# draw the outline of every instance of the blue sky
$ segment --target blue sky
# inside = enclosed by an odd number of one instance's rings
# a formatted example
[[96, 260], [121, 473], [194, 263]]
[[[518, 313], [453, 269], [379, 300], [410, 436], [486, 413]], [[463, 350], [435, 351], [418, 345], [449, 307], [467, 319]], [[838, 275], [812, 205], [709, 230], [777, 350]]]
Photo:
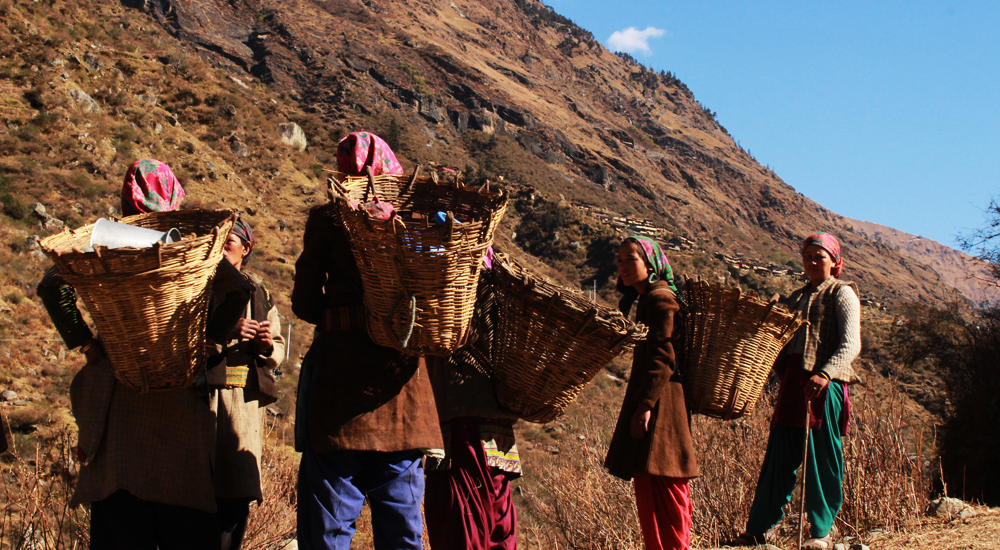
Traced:
[[955, 235], [984, 225], [983, 215], [991, 197], [1000, 195], [1000, 2], [839, 2], [835, 1], [745, 2], [706, 0], [677, 2], [657, 1], [608, 3], [591, 0], [545, 0], [548, 5], [590, 32], [611, 51], [628, 51], [640, 64], [672, 72], [681, 79], [741, 145], [798, 191], [841, 215], [879, 223], [956, 247]]

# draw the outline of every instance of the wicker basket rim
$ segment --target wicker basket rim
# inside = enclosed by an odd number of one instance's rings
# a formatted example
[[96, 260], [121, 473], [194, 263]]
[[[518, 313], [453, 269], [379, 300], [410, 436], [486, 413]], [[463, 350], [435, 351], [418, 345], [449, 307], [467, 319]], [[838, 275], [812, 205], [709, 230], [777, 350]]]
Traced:
[[[332, 177], [328, 179], [328, 191], [334, 194], [334, 180], [342, 187], [350, 191], [362, 188], [369, 183], [369, 177], [349, 175], [341, 172], [332, 172]], [[419, 166], [417, 171], [408, 175], [402, 174], [383, 174], [372, 176], [372, 183], [376, 184], [382, 181], [411, 180], [425, 184], [429, 182], [441, 186], [456, 186], [455, 182], [450, 182], [443, 180], [436, 182], [429, 176], [419, 175]], [[491, 189], [488, 183], [480, 188], [459, 183], [458, 186], [462, 191], [473, 192], [495, 199], [499, 199], [506, 195], [502, 188]], [[338, 174], [341, 178], [337, 178]]]
[[[795, 310], [789, 309], [785, 304], [781, 304], [777, 299], [765, 300], [759, 296], [755, 291], [744, 292], [737, 287], [726, 287], [718, 283], [711, 283], [690, 279], [685, 279], [685, 291], [687, 291], [687, 285], [692, 283], [699, 286], [698, 292], [709, 292], [717, 294], [727, 293], [732, 294], [736, 291], [740, 292], [739, 298], [723, 304], [725, 309], [722, 311], [727, 311], [734, 308], [738, 305], [747, 303], [762, 307], [768, 307], [775, 304], [770, 313], [785, 317], [797, 317], [799, 313]], [[685, 300], [688, 307], [688, 313], [699, 313], [699, 308], [693, 302]]]
[[[532, 292], [550, 301], [557, 292], [560, 296], [553, 306], [557, 305], [565, 309], [571, 309], [576, 313], [589, 314], [596, 311], [595, 320], [600, 321], [604, 327], [612, 330], [620, 335], [634, 334], [634, 338], [640, 338], [648, 332], [648, 327], [640, 323], [631, 321], [620, 312], [612, 308], [596, 303], [585, 305], [581, 303], [587, 300], [580, 292], [539, 277], [518, 263], [505, 253], [499, 253], [494, 256], [494, 270], [501, 269], [511, 274], [511, 279], [517, 282], [527, 291]], [[612, 323], [618, 321], [624, 321], [624, 327], [619, 327]]]
[[[92, 232], [96, 222], [74, 229], [66, 229], [59, 233], [45, 237], [39, 243], [44, 253], [53, 253], [57, 255], [71, 254], [75, 255], [92, 254], [96, 257], [103, 257], [107, 255], [132, 254], [154, 250], [159, 246], [161, 253], [165, 251], [169, 252], [179, 248], [189, 246], [193, 240], [203, 238], [211, 235], [229, 219], [237, 215], [235, 210], [216, 210], [194, 209], [168, 212], [172, 215], [188, 213], [195, 215], [207, 216], [211, 214], [218, 214], [218, 219], [213, 225], [213, 230], [202, 234], [196, 234], [192, 237], [185, 236], [181, 241], [165, 244], [157, 243], [150, 247], [123, 247], [109, 250], [106, 246], [96, 246], [94, 251], [70, 250], [61, 250], [49, 244], [68, 235], [73, 237], [84, 236]], [[165, 214], [167, 213], [154, 212], [146, 215]], [[113, 220], [122, 223], [123, 218], [117, 218]]]

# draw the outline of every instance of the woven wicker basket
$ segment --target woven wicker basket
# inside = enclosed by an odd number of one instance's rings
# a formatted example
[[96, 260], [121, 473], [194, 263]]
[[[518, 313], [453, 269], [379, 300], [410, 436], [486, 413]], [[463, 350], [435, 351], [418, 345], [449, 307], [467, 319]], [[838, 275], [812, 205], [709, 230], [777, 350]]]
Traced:
[[597, 372], [616, 356], [628, 350], [648, 333], [646, 327], [629, 322], [619, 311], [601, 306], [585, 298], [581, 294], [541, 280], [504, 256], [499, 254], [494, 260], [496, 298], [499, 302], [499, 317], [494, 336], [494, 375], [500, 407], [529, 422], [545, 423], [559, 416]]
[[753, 412], [773, 364], [783, 346], [789, 341], [803, 322], [798, 315], [777, 304], [777, 296], [767, 303], [751, 293], [742, 293], [739, 288], [727, 288], [721, 285], [686, 279], [683, 296], [687, 306], [686, 321], [684, 387], [688, 407], [695, 413], [728, 420], [748, 415]]
[[177, 227], [184, 238], [180, 242], [140, 249], [131, 247], [110, 250], [99, 245], [94, 252], [82, 252], [89, 244], [93, 225], [51, 236], [41, 240], [42, 250], [56, 263], [61, 277], [76, 288], [93, 319], [118, 380], [131, 388], [143, 392], [189, 386], [194, 376], [204, 369], [207, 356], [204, 345], [206, 320], [210, 296], [209, 286], [235, 220], [235, 213], [230, 210], [187, 210], [144, 214], [123, 218], [121, 222], [162, 231]]
[[[463, 186], [456, 175], [451, 181], [437, 183], [436, 178], [422, 177], [416, 172], [411, 176], [383, 175], [372, 178], [346, 178], [341, 184], [331, 183], [337, 195], [338, 212], [349, 239], [362, 279], [369, 334], [376, 343], [411, 355], [446, 356], [463, 346], [469, 334], [482, 258], [493, 239], [493, 234], [506, 209], [507, 197], [503, 193]], [[376, 196], [393, 204], [398, 215], [389, 220], [372, 219], [367, 213], [354, 209], [343, 197], [362, 203]], [[443, 224], [433, 223], [426, 217], [441, 211], [454, 217]]]

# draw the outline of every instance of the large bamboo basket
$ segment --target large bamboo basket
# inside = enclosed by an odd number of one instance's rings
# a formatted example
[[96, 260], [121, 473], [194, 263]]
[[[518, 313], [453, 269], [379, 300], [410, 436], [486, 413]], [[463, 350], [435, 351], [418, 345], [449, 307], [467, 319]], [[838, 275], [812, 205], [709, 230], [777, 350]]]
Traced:
[[41, 240], [42, 250], [55, 262], [61, 276], [77, 290], [92, 317], [118, 380], [133, 389], [143, 392], [189, 386], [194, 376], [204, 370], [207, 357], [204, 345], [206, 323], [210, 296], [209, 287], [236, 217], [232, 210], [185, 210], [144, 214], [123, 218], [120, 222], [162, 231], [177, 228], [184, 238], [179, 242], [145, 248], [128, 247], [110, 250], [100, 246], [92, 252], [83, 252], [89, 245], [93, 225], [51, 236]]
[[686, 279], [683, 296], [687, 307], [686, 320], [684, 388], [688, 407], [695, 413], [728, 420], [748, 415], [753, 412], [773, 364], [783, 346], [789, 341], [804, 321], [777, 303], [777, 295], [769, 301], [760, 300], [755, 293], [742, 293], [739, 288], [731, 288], [696, 280]]
[[559, 416], [593, 377], [616, 356], [630, 349], [647, 334], [647, 327], [630, 322], [619, 311], [598, 305], [577, 292], [543, 281], [503, 255], [498, 255], [494, 260], [496, 298], [499, 310], [498, 323], [494, 335], [494, 372], [498, 402], [502, 408], [530, 422], [545, 423]]
[[[362, 279], [369, 334], [376, 343], [411, 355], [446, 356], [460, 348], [468, 337], [482, 259], [507, 206], [507, 197], [502, 191], [489, 191], [488, 186], [478, 189], [460, 184], [458, 174], [439, 182], [437, 177], [421, 177], [416, 170], [412, 176], [390, 175], [363, 178], [349, 177], [342, 182], [331, 180], [331, 192], [337, 198], [338, 212], [349, 239]], [[346, 198], [362, 204], [376, 196], [393, 204], [398, 215], [390, 220], [378, 220], [353, 207]], [[448, 221], [442, 225], [429, 221], [427, 216], [441, 211], [448, 212]]]

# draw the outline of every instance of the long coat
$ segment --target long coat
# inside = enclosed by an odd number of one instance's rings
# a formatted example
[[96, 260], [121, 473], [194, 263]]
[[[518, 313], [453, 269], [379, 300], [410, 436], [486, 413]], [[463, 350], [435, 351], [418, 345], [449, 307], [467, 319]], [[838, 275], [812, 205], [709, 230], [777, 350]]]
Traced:
[[[265, 354], [259, 352], [253, 340], [233, 339], [220, 346], [224, 359], [206, 374], [210, 389], [209, 402], [217, 421], [215, 460], [213, 474], [216, 497], [231, 498], [249, 497], [263, 502], [260, 467], [263, 448], [264, 408], [277, 399], [274, 372], [284, 357], [286, 340], [282, 337], [279, 314], [259, 280], [250, 274], [248, 278], [254, 288], [252, 299], [247, 304], [242, 316], [257, 321], [269, 321], [273, 342], [273, 348]], [[246, 369], [245, 387], [234, 387], [227, 384], [226, 369]]]
[[[677, 367], [679, 363], [676, 351], [680, 350], [683, 340], [683, 323], [679, 314], [679, 304], [666, 282], [657, 281], [639, 299], [636, 320], [649, 328], [648, 337], [635, 346], [632, 368], [621, 410], [604, 465], [611, 474], [629, 481], [635, 472], [678, 478], [690, 478], [699, 476], [690, 430], [690, 420]], [[640, 403], [651, 407], [652, 415], [648, 430], [643, 439], [637, 440], [631, 434], [631, 421]]]
[[292, 311], [301, 319], [317, 326], [312, 345], [302, 365], [296, 431], [307, 424], [299, 445], [309, 444], [316, 453], [344, 450], [394, 451], [439, 448], [443, 445], [437, 412], [425, 361], [373, 343], [363, 324], [362, 282], [346, 234], [336, 218], [333, 204], [312, 208], [306, 225], [302, 252], [297, 261], [292, 300]]

